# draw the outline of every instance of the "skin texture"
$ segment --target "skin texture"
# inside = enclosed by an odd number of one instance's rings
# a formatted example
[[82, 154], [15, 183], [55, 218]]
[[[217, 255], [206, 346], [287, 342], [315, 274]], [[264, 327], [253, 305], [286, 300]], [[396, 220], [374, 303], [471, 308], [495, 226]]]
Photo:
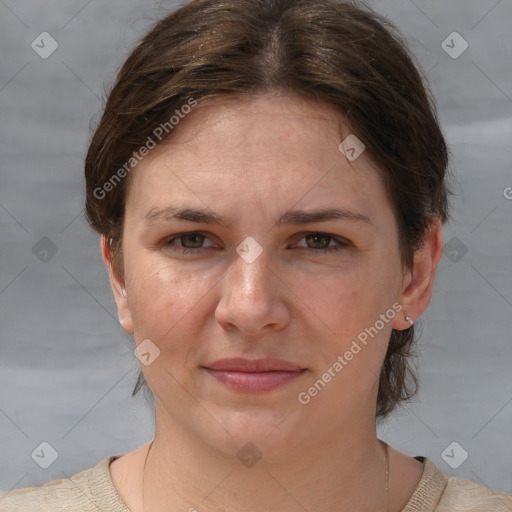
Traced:
[[[199, 106], [177, 125], [170, 141], [152, 150], [130, 175], [123, 232], [123, 265], [113, 270], [108, 246], [102, 238], [102, 249], [122, 327], [138, 344], [149, 338], [161, 353], [150, 365], [140, 365], [155, 396], [155, 438], [145, 468], [144, 510], [182, 510], [257, 511], [266, 510], [385, 510], [385, 453], [376, 436], [375, 411], [379, 374], [392, 328], [405, 330], [409, 325], [404, 316], [419, 318], [430, 300], [436, 267], [442, 252], [441, 225], [435, 220], [422, 248], [416, 254], [413, 272], [404, 270], [400, 261], [396, 221], [379, 174], [366, 152], [350, 163], [338, 147], [351, 130], [331, 107], [285, 95], [264, 95], [248, 100]], [[228, 357], [285, 359], [307, 370], [298, 378], [272, 391], [252, 393], [231, 390], [209, 375], [201, 366]], [[142, 472], [148, 444], [114, 462], [110, 467], [114, 484], [132, 512], [142, 511]], [[297, 401], [298, 393], [308, 390], [364, 330], [372, 325], [397, 302], [403, 307], [306, 406]], [[422, 464], [405, 455], [390, 449], [390, 510], [401, 510], [422, 476]], [[146, 213], [171, 204], [209, 210], [225, 218], [225, 224], [163, 219], [149, 226], [144, 220]], [[345, 218], [300, 225], [276, 225], [277, 219], [290, 209], [308, 211], [332, 207], [366, 216], [370, 222]], [[248, 237], [255, 238], [263, 252], [250, 264], [235, 249]], [[263, 454], [256, 466], [243, 466], [236, 453], [249, 441]], [[344, 242], [338, 250], [323, 254], [318, 248], [337, 247], [336, 238]], [[192, 255], [178, 252], [182, 246], [198, 251]], [[175, 236], [198, 231], [203, 238]], [[328, 237], [307, 237], [313, 233], [332, 235]]]

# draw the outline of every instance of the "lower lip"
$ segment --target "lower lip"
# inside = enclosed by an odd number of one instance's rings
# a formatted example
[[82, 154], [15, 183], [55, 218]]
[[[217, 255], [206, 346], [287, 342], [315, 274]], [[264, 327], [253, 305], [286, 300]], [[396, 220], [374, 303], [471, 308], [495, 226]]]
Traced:
[[226, 386], [234, 390], [245, 392], [254, 392], [269, 391], [284, 385], [301, 376], [307, 370], [293, 371], [279, 371], [257, 372], [243, 372], [237, 371], [215, 370], [206, 368], [207, 372]]

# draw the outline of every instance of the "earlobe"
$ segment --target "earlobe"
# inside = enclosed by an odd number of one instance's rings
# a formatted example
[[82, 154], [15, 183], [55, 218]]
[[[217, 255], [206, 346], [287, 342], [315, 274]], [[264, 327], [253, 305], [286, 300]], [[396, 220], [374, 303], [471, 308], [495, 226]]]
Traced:
[[408, 314], [406, 310], [403, 307], [400, 315], [395, 317], [392, 324], [394, 330], [406, 330], [414, 325], [414, 320]]
[[424, 313], [431, 299], [436, 269], [442, 255], [442, 249], [443, 245], [442, 236], [442, 225], [438, 218], [434, 218], [431, 223], [429, 230], [426, 236], [422, 247], [417, 250], [414, 256], [414, 263], [401, 295], [400, 300], [403, 310], [403, 315], [395, 317], [393, 324], [393, 328], [399, 330], [403, 330], [408, 328]]
[[133, 334], [134, 332], [132, 318], [124, 278], [118, 275], [113, 265], [111, 249], [109, 241], [104, 235], [101, 235], [100, 241], [102, 257], [108, 271], [111, 289], [113, 294], [117, 309], [119, 321], [123, 330], [129, 334]]

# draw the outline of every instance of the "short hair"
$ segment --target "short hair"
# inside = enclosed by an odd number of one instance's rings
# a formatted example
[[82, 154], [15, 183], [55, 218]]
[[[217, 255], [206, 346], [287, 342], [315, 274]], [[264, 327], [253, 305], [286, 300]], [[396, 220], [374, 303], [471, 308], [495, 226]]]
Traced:
[[[415, 251], [421, 247], [434, 217], [444, 222], [449, 218], [448, 151], [438, 120], [434, 101], [425, 77], [396, 27], [365, 4], [335, 0], [194, 0], [178, 8], [156, 23], [137, 45], [122, 66], [108, 96], [102, 116], [92, 137], [85, 161], [86, 193], [86, 217], [92, 228], [107, 238], [111, 244], [113, 267], [122, 273], [122, 231], [126, 193], [133, 156], [154, 137], [155, 130], [162, 126], [169, 128], [156, 140], [159, 145], [172, 136], [170, 117], [192, 100], [203, 103], [216, 100], [244, 100], [265, 93], [281, 92], [328, 104], [341, 115], [376, 163], [397, 222], [400, 255], [403, 268], [412, 268]], [[414, 330], [413, 326], [404, 330], [393, 330], [379, 379], [376, 416], [381, 419], [418, 392], [418, 379], [411, 363], [414, 352]], [[131, 396], [147, 384], [141, 371]]]

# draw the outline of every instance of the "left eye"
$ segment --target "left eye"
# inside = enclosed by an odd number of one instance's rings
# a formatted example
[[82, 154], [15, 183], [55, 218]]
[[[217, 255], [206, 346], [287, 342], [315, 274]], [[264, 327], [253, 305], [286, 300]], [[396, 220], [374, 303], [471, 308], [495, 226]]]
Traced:
[[[338, 239], [330, 235], [323, 233], [309, 233], [302, 237], [302, 239], [306, 240], [306, 244], [312, 244], [317, 247], [313, 247], [306, 245], [307, 248], [312, 249], [317, 251], [328, 252], [333, 250], [337, 250], [349, 244], [345, 241]], [[331, 241], [335, 243], [335, 245], [330, 245]]]

